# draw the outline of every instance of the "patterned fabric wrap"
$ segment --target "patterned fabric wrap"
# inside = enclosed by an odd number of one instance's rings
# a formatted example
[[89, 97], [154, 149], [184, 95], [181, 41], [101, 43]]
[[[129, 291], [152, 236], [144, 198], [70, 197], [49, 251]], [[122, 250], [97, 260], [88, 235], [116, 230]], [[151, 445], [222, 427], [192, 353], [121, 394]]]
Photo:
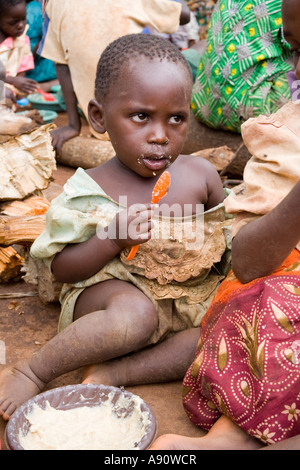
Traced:
[[198, 120], [211, 127], [240, 132], [240, 125], [251, 117], [273, 113], [290, 99], [291, 95], [286, 74], [292, 69], [290, 50], [282, 35], [281, 0], [219, 0], [213, 12], [207, 36], [207, 45], [206, 50], [201, 59], [194, 88], [191, 106], [194, 113]]
[[279, 269], [273, 275], [255, 280], [247, 284], [242, 285], [231, 272], [220, 286], [210, 308], [201, 322], [201, 333], [194, 361], [186, 374], [183, 385], [183, 401], [184, 407], [192, 422], [203, 429], [208, 430], [222, 414], [226, 415], [246, 432], [268, 445], [288, 438], [300, 433], [300, 252], [295, 249]]
[[207, 33], [211, 15], [215, 4], [214, 0], [186, 0], [187, 5], [194, 14], [196, 18], [198, 24], [200, 28], [199, 31], [199, 39], [204, 39], [207, 37]]

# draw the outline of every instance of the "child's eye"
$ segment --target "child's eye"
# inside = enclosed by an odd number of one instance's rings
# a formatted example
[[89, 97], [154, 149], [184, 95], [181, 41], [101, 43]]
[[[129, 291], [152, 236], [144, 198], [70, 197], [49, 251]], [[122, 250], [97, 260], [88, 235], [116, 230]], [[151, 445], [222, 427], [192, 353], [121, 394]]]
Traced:
[[12, 19], [9, 23], [10, 26], [14, 26], [21, 22], [25, 22], [26, 21], [26, 17], [22, 17], [24, 18], [14, 19]]
[[134, 120], [132, 121], [138, 122], [142, 122], [146, 120], [147, 119], [147, 115], [143, 113], [138, 113], [136, 114], [131, 117]]
[[170, 122], [173, 123], [177, 124], [181, 122], [182, 122], [183, 118], [181, 116], [177, 115], [174, 115], [176, 116], [172, 116], [170, 119]]

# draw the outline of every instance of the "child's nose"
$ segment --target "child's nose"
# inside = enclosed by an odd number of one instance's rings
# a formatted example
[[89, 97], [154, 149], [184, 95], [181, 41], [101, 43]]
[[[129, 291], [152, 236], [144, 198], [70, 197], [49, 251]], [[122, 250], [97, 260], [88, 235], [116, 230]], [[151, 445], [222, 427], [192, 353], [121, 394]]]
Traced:
[[162, 145], [168, 143], [169, 141], [167, 133], [165, 126], [161, 125], [157, 125], [153, 126], [150, 133], [149, 132], [148, 142], [151, 143]]
[[24, 31], [26, 26], [26, 22], [22, 20], [23, 21], [19, 21], [16, 26], [16, 31], [17, 29], [18, 33], [20, 33]]

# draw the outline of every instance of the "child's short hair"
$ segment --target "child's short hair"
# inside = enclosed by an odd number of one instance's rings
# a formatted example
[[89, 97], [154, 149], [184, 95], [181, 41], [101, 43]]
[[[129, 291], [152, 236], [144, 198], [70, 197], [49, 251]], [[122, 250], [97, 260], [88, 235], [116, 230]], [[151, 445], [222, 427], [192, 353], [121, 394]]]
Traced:
[[0, 0], [0, 14], [3, 14], [7, 8], [14, 6], [20, 3], [26, 3], [26, 0]]
[[192, 74], [188, 63], [185, 58], [177, 47], [165, 38], [149, 34], [140, 33], [138, 34], [131, 34], [120, 37], [107, 46], [101, 55], [98, 63], [95, 84], [95, 96], [98, 101], [104, 100], [109, 91], [110, 87], [118, 78], [124, 65], [132, 59], [143, 56], [152, 60], [156, 58], [173, 62], [183, 66], [186, 70], [192, 82]]

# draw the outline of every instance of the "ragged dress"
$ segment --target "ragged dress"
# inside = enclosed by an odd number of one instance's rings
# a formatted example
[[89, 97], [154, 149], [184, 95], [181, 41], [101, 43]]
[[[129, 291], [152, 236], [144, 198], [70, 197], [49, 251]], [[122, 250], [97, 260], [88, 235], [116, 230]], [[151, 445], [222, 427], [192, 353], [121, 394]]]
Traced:
[[[158, 217], [153, 219], [154, 227], [151, 240], [146, 243], [141, 244], [135, 257], [129, 262], [126, 258], [129, 251], [125, 249], [98, 272], [90, 278], [75, 284], [64, 284], [61, 291], [60, 300], [62, 306], [58, 329], [62, 330], [73, 321], [74, 306], [78, 297], [85, 288], [109, 279], [117, 279], [130, 282], [143, 292], [153, 303], [158, 313], [158, 326], [148, 343], [153, 344], [178, 331], [199, 326], [202, 318], [209, 306], [218, 286], [227, 273], [230, 259], [230, 250], [232, 217], [226, 217], [223, 202], [214, 208], [192, 217], [173, 218], [169, 217]], [[47, 213], [45, 230], [35, 241], [31, 248], [31, 254], [34, 258], [42, 260], [50, 268], [53, 259], [67, 244], [83, 242], [111, 223], [117, 212], [125, 208], [120, 202], [112, 200], [102, 189], [83, 169], [79, 168], [64, 186], [64, 191], [53, 201]]]

